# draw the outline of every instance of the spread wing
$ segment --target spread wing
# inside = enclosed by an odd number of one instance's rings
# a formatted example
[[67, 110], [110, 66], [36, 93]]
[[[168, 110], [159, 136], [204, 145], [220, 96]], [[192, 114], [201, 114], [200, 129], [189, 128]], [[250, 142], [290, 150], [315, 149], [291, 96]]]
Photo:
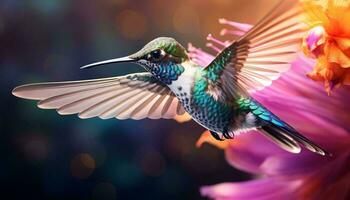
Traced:
[[12, 93], [18, 97], [35, 100], [40, 100], [37, 107], [45, 109], [56, 109], [59, 114], [65, 115], [78, 113], [80, 118], [89, 118], [98, 116], [103, 119], [106, 119], [115, 117], [119, 119], [126, 119], [131, 118], [136, 120], [146, 118], [156, 119], [163, 118], [169, 119], [185, 113], [183, 108], [177, 99], [165, 85], [157, 80], [149, 73], [137, 73], [124, 76], [100, 79], [77, 81], [44, 83], [32, 84], [20, 86], [14, 89]]
[[298, 1], [292, 0], [283, 0], [247, 33], [225, 49], [205, 68], [210, 85], [208, 88], [209, 92], [221, 91], [225, 92], [220, 96], [225, 96], [229, 99], [241, 96], [246, 96], [253, 91], [260, 90], [269, 85], [290, 67], [290, 62], [296, 58], [296, 53], [300, 48], [305, 26], [300, 20], [301, 11], [298, 5]]

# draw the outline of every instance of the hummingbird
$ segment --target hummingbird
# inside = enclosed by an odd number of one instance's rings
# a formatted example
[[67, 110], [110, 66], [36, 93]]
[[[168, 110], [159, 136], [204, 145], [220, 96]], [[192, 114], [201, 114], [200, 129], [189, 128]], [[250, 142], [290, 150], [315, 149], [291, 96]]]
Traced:
[[137, 73], [108, 78], [74, 81], [40, 83], [23, 85], [15, 88], [12, 92], [15, 96], [27, 99], [39, 100], [38, 107], [45, 109], [57, 109], [58, 113], [63, 115], [76, 114], [81, 118], [98, 117], [102, 119], [116, 118], [121, 119], [133, 119], [138, 120], [146, 118], [157, 119], [169, 119], [188, 113], [194, 121], [210, 131], [211, 135], [218, 140], [233, 139], [235, 135], [254, 130], [258, 131], [285, 150], [295, 154], [301, 152], [301, 146], [320, 155], [331, 155], [329, 153], [301, 134], [295, 129], [270, 111], [251, 96], [252, 93], [267, 86], [289, 68], [299, 49], [304, 31], [304, 25], [299, 19], [301, 12], [295, 1], [282, 1], [244, 35], [239, 37], [218, 54], [208, 66], [201, 66], [192, 61], [184, 47], [173, 38], [161, 37], [154, 39], [138, 51], [127, 56], [98, 62], [80, 67], [84, 69], [108, 64], [129, 62], [139, 64], [146, 72]]

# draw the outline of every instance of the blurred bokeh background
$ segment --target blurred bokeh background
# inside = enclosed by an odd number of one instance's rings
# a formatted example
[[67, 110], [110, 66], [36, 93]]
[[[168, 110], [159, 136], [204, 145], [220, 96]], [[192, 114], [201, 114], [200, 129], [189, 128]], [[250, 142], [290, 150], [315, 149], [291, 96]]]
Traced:
[[246, 180], [249, 176], [232, 168], [225, 161], [223, 152], [209, 145], [205, 145], [199, 149], [194, 146], [196, 141], [204, 129], [193, 122], [179, 124], [172, 120], [162, 120], [120, 121], [112, 119], [104, 121], [98, 118], [82, 120], [75, 116], [59, 116], [54, 110], [39, 110], [33, 101], [18, 99], [11, 95], [11, 90], [17, 85], [35, 82], [86, 79], [113, 76], [142, 71], [139, 67], [131, 64], [107, 66], [89, 70], [79, 70], [80, 66], [93, 62], [126, 55], [137, 50], [153, 38], [160, 36], [174, 37], [185, 46], [190, 42], [197, 46], [205, 48], [205, 39], [208, 33], [218, 35], [222, 27], [218, 23], [218, 17], [253, 24], [275, 4], [277, 0], [179, 0], [173, 1], [151, 0], [6, 0], [0, 1], [0, 82], [1, 86], [0, 161], [1, 199], [7, 196], [11, 199], [29, 198], [48, 199], [200, 199], [198, 186], [230, 181]]

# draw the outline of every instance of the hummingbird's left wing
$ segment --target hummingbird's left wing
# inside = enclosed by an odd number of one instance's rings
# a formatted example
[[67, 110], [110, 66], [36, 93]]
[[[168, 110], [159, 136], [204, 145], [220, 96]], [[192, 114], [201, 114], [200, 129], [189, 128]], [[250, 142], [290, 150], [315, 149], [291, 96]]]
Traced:
[[80, 118], [89, 118], [98, 116], [103, 119], [106, 119], [115, 117], [119, 119], [129, 119], [127, 118], [138, 119], [149, 118], [154, 119], [165, 118], [169, 119], [185, 113], [184, 109], [168, 87], [154, 78], [150, 73], [136, 73], [130, 75], [108, 78], [80, 81], [58, 82], [31, 84], [17, 87], [12, 92], [15, 96], [28, 99], [39, 100], [38, 107], [45, 109], [56, 109], [59, 114], [65, 115], [78, 113]]
[[207, 74], [207, 78], [210, 84], [208, 88], [208, 93], [213, 93], [218, 97], [228, 101], [242, 96], [248, 96], [249, 93], [262, 89], [271, 84], [273, 80], [277, 79], [281, 73], [289, 69], [291, 61], [295, 60], [297, 52], [300, 48], [303, 35], [305, 31], [305, 27], [300, 18], [302, 12], [297, 0], [282, 0], [278, 5], [250, 30], [244, 35], [225, 49], [204, 69]]

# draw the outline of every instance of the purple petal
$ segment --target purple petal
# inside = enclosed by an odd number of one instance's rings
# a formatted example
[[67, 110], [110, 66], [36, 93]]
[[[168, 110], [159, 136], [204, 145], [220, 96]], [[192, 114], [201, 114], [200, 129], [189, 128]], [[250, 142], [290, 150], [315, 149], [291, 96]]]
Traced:
[[302, 184], [302, 181], [297, 179], [292, 181], [275, 178], [264, 178], [255, 180], [237, 183], [223, 183], [211, 186], [205, 186], [201, 187], [200, 192], [202, 196], [205, 196], [210, 198], [219, 200], [224, 199], [243, 199], [247, 200], [264, 199], [298, 199], [296, 194], [290, 193], [297, 188]]
[[225, 152], [227, 161], [233, 166], [238, 169], [248, 172], [256, 174], [262, 174], [263, 172], [260, 166], [264, 163], [266, 159], [272, 155], [289, 154], [278, 147], [273, 143], [259, 133], [254, 131], [249, 133], [242, 134], [235, 138], [238, 141], [236, 145], [231, 145], [227, 148]]

